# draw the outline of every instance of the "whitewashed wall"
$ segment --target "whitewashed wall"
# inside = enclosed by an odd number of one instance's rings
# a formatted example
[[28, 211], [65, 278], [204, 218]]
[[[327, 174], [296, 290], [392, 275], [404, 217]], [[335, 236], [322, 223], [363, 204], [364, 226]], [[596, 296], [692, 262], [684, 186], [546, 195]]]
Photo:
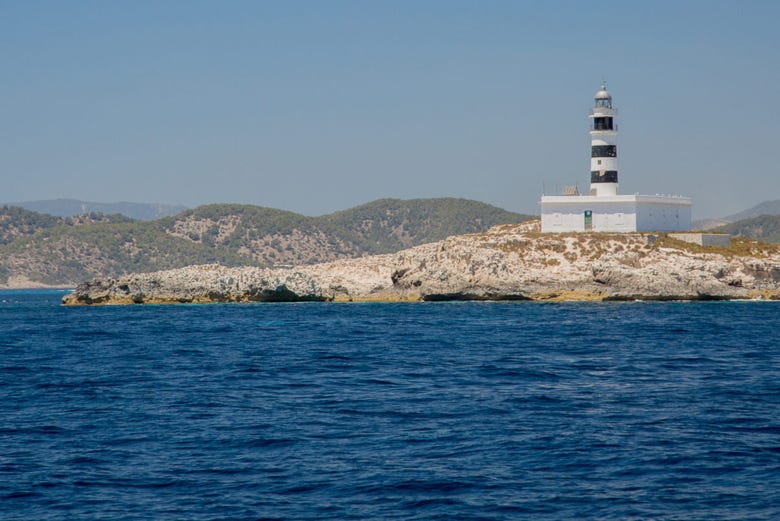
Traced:
[[618, 196], [609, 201], [602, 198], [585, 196], [581, 197], [546, 197], [542, 199], [542, 232], [574, 232], [585, 231], [584, 211], [588, 210], [592, 211], [592, 231], [613, 232], [658, 231], [689, 231], [691, 224], [691, 209], [690, 200], [678, 198], [667, 198], [655, 196]]
[[637, 207], [637, 231], [689, 231], [691, 227], [691, 205], [657, 204], [640, 203]]
[[593, 231], [631, 232], [636, 230], [636, 203], [607, 203], [595, 204], [591, 202], [585, 203], [578, 203], [573, 201], [569, 203], [542, 203], [542, 232], [551, 232], [584, 231], [584, 212], [588, 210], [592, 211], [592, 219]]

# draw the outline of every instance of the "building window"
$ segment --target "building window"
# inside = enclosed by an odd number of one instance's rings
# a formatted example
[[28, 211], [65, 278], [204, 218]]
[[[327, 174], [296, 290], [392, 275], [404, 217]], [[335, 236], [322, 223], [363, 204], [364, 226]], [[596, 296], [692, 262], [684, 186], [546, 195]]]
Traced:
[[593, 125], [594, 130], [613, 130], [613, 117], [595, 117], [594, 120], [594, 127]]

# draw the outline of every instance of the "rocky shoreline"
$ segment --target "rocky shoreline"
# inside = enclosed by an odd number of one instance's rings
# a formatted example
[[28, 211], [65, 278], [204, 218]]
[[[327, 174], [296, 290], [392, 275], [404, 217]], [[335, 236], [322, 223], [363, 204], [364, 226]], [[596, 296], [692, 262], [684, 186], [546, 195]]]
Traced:
[[333, 301], [533, 300], [538, 301], [587, 300], [675, 300], [780, 299], [780, 246], [736, 238], [730, 247], [703, 247], [674, 240], [662, 234], [631, 233], [627, 234], [541, 234], [532, 222], [518, 225], [499, 225], [482, 234], [461, 235], [394, 253], [292, 268], [227, 267], [216, 265], [203, 265], [145, 274], [132, 274], [113, 279], [98, 279], [80, 285], [62, 299], [65, 305], [162, 303]]

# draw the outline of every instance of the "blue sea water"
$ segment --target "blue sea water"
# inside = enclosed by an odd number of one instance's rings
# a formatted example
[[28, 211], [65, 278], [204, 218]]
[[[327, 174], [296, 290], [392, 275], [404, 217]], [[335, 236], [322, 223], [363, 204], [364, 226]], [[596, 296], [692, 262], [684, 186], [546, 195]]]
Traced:
[[247, 304], [66, 308], [59, 306], [61, 291], [0, 292], [0, 519], [449, 519], [780, 519], [780, 303], [585, 303]]

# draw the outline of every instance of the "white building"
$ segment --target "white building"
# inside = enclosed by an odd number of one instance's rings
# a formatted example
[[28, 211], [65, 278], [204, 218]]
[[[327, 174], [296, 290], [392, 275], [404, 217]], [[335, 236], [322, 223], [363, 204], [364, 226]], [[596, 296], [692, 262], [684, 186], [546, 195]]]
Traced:
[[688, 197], [665, 195], [618, 195], [617, 149], [616, 144], [617, 128], [614, 122], [618, 111], [612, 107], [612, 98], [603, 83], [595, 98], [595, 105], [589, 116], [592, 120], [591, 129], [591, 171], [589, 195], [581, 195], [574, 189], [565, 190], [565, 195], [541, 197], [542, 232], [570, 232], [593, 231], [617, 232], [652, 231], [690, 231], [692, 202]]

